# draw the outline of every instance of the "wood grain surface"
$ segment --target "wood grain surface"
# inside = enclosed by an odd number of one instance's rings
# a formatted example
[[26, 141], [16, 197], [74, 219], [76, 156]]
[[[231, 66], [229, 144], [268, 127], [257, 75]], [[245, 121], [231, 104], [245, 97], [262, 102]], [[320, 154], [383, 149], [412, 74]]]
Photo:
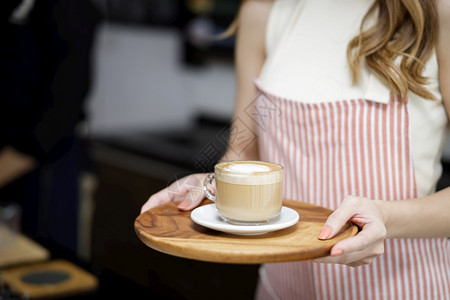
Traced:
[[[283, 205], [296, 210], [300, 216], [299, 222], [293, 226], [285, 229], [260, 235], [233, 235], [206, 228], [196, 224], [190, 219], [190, 212], [184, 212], [177, 209], [176, 204], [170, 203], [147, 211], [138, 216], [135, 221], [135, 230], [141, 241], [151, 248], [172, 255], [197, 260], [224, 263], [257, 264], [263, 263], [307, 260], [329, 255], [330, 250], [334, 244], [341, 240], [355, 235], [358, 229], [355, 225], [348, 223], [336, 237], [322, 242], [317, 237], [325, 221], [332, 211], [326, 208], [301, 202], [289, 200], [284, 200]], [[212, 203], [208, 201], [204, 201], [201, 205]]]

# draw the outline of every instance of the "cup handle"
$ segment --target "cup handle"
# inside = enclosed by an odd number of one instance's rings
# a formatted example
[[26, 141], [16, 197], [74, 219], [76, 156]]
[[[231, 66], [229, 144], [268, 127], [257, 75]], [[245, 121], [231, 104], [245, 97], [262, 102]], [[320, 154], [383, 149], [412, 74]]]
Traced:
[[208, 189], [208, 185], [211, 185], [215, 179], [215, 174], [213, 173], [208, 173], [204, 180], [203, 187], [204, 192], [207, 198], [212, 201], [215, 202], [216, 198], [215, 194]]

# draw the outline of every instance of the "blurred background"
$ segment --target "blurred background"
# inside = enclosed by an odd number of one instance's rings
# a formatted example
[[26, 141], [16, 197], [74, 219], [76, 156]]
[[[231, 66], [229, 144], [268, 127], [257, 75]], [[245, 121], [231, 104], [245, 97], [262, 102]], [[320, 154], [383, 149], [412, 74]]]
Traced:
[[[225, 150], [228, 128], [232, 115], [235, 87], [233, 60], [234, 42], [233, 37], [219, 40], [210, 37], [224, 31], [235, 17], [240, 0], [99, 0], [31, 1], [6, 0], [2, 5], [2, 31], [8, 42], [2, 49], [2, 100], [0, 116], [0, 202], [21, 204], [20, 232], [48, 250], [51, 258], [65, 258], [98, 277], [98, 288], [83, 296], [90, 299], [101, 296], [183, 299], [223, 298], [252, 299], [256, 283], [258, 266], [217, 264], [194, 261], [169, 256], [150, 249], [139, 240], [134, 231], [134, 221], [148, 197], [182, 176], [193, 172], [208, 171]], [[447, 146], [443, 159], [444, 173], [438, 188], [450, 186], [450, 146]], [[10, 177], [5, 170], [13, 170]]]

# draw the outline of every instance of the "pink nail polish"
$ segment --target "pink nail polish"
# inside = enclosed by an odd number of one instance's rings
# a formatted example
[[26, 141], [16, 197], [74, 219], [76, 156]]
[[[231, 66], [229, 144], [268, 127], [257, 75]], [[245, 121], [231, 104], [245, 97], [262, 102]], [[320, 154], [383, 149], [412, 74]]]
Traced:
[[178, 208], [183, 209], [187, 208], [191, 203], [191, 201], [189, 200], [183, 200], [178, 206]]
[[342, 254], [343, 252], [343, 250], [341, 249], [332, 249], [330, 255], [333, 256], [338, 256]]
[[320, 240], [324, 240], [328, 238], [331, 234], [332, 228], [328, 226], [324, 226], [320, 232], [318, 236], [318, 237]]

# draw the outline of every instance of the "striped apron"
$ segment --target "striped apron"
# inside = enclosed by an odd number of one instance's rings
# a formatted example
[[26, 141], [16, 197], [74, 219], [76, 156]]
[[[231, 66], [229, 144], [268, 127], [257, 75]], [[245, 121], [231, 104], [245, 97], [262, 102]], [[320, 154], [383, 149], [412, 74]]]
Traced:
[[[266, 92], [259, 85], [253, 115], [258, 125], [260, 159], [281, 164], [285, 167], [284, 197], [335, 209], [347, 194], [389, 201], [416, 197], [415, 179], [409, 137], [408, 105], [394, 99], [386, 104], [360, 99], [310, 104], [281, 98]], [[402, 299], [450, 299], [450, 244], [448, 238], [436, 239], [386, 239], [385, 244], [385, 254], [375, 259], [371, 264], [355, 268], [341, 265], [306, 262], [272, 263], [262, 266], [256, 298], [261, 299]]]

